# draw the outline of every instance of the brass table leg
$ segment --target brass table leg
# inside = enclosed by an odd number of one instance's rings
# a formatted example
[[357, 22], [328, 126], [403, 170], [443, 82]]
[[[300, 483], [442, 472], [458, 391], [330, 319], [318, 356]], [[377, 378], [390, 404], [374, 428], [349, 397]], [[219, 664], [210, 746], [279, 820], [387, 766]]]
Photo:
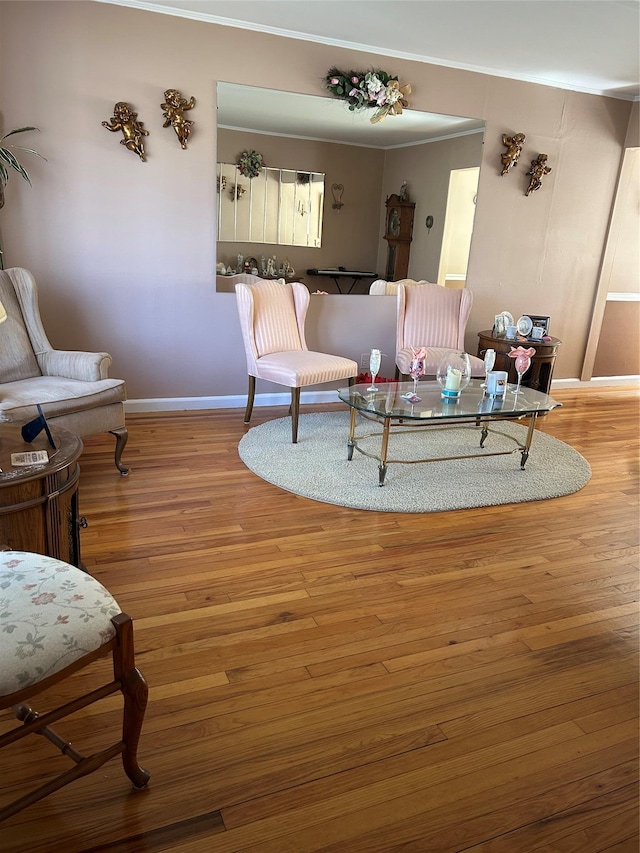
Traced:
[[350, 424], [349, 435], [347, 443], [347, 456], [348, 462], [352, 460], [355, 443], [354, 437], [355, 433], [357, 410], [352, 406], [350, 413]]
[[391, 418], [387, 417], [384, 420], [382, 439], [381, 455], [379, 467], [379, 486], [383, 487], [387, 469], [387, 457]]
[[521, 458], [521, 470], [524, 470], [527, 459], [529, 455], [529, 451], [535, 429], [537, 417], [537, 412], [535, 412], [530, 415], [529, 425], [525, 442], [525, 445], [522, 451]]

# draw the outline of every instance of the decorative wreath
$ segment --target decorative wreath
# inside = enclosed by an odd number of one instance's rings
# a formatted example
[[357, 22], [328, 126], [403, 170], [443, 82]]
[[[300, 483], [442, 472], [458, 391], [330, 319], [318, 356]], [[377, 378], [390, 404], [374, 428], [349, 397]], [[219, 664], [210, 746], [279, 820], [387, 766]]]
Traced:
[[238, 168], [242, 175], [251, 178], [257, 177], [265, 166], [263, 156], [259, 153], [253, 150], [244, 150], [239, 156], [237, 163]]
[[374, 108], [376, 111], [371, 119], [372, 124], [382, 120], [389, 114], [394, 115], [401, 114], [404, 108], [410, 106], [406, 96], [411, 93], [411, 84], [399, 86], [398, 77], [381, 70], [377, 70], [365, 72], [359, 71], [342, 72], [336, 68], [331, 68], [326, 76], [326, 86], [334, 96], [347, 101], [351, 111]]

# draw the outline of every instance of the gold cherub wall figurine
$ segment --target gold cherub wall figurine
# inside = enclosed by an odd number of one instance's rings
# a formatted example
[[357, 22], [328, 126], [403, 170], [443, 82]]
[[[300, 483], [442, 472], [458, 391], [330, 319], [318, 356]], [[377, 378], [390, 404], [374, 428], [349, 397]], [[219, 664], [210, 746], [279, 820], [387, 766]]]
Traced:
[[173, 127], [182, 148], [186, 150], [193, 122], [184, 117], [184, 112], [192, 109], [195, 105], [195, 100], [193, 95], [188, 102], [176, 89], [169, 89], [164, 92], [165, 102], [161, 106], [165, 119], [163, 127]]
[[504, 176], [517, 165], [523, 146], [526, 141], [526, 136], [522, 133], [517, 133], [512, 136], [505, 134], [502, 135], [502, 144], [508, 148], [501, 156], [502, 167], [501, 175]]
[[145, 161], [145, 151], [143, 137], [149, 135], [149, 131], [143, 128], [143, 123], [137, 120], [137, 113], [133, 112], [129, 104], [125, 102], [117, 102], [114, 107], [114, 114], [110, 121], [102, 121], [102, 126], [113, 132], [121, 130], [124, 138], [120, 141], [127, 149], [136, 153], [142, 161]]
[[548, 157], [546, 154], [539, 154], [537, 159], [531, 161], [531, 168], [526, 174], [531, 176], [530, 182], [525, 194], [527, 196], [532, 192], [536, 191], [542, 187], [542, 178], [547, 174], [551, 173], [552, 169], [546, 165]]

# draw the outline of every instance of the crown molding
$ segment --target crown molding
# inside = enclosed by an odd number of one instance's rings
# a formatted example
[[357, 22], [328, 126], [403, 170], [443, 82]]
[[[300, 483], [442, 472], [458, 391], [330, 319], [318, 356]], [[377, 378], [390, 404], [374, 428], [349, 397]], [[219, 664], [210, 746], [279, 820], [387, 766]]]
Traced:
[[93, 0], [91, 1], [120, 6], [234, 28], [265, 33], [276, 36], [321, 44], [328, 46], [382, 55], [387, 57], [412, 61], [445, 67], [554, 88], [629, 101], [639, 101], [640, 97], [629, 93], [569, 84], [565, 81], [560, 81], [524, 74], [519, 74], [501, 69], [445, 60], [440, 58], [414, 54], [382, 47], [304, 33], [283, 28], [224, 17], [168, 5], [159, 6], [149, 0]]

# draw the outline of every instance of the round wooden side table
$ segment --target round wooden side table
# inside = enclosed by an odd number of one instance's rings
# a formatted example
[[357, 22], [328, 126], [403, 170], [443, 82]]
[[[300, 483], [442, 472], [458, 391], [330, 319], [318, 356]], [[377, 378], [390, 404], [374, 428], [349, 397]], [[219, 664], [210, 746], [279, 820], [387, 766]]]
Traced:
[[479, 341], [477, 353], [478, 357], [483, 359], [487, 349], [493, 348], [497, 354], [493, 370], [506, 370], [509, 375], [508, 382], [517, 383], [514, 359], [507, 356], [512, 347], [522, 346], [526, 348], [533, 347], [536, 351], [535, 355], [531, 357], [531, 366], [528, 372], [523, 376], [522, 384], [549, 395], [558, 347], [563, 343], [558, 339], [552, 337], [544, 341], [536, 341], [522, 338], [510, 339], [503, 335], [496, 336], [489, 330], [478, 333]]
[[[32, 443], [25, 443], [21, 437], [21, 424], [0, 423], [0, 548], [35, 552], [56, 558], [81, 568], [79, 527], [86, 525], [86, 521], [78, 516], [78, 486], [80, 471], [78, 460], [83, 448], [80, 437], [62, 428], [49, 427], [57, 449], [51, 448], [43, 431]], [[22, 467], [11, 465], [11, 454], [28, 452], [46, 449], [49, 455], [48, 463]]]

